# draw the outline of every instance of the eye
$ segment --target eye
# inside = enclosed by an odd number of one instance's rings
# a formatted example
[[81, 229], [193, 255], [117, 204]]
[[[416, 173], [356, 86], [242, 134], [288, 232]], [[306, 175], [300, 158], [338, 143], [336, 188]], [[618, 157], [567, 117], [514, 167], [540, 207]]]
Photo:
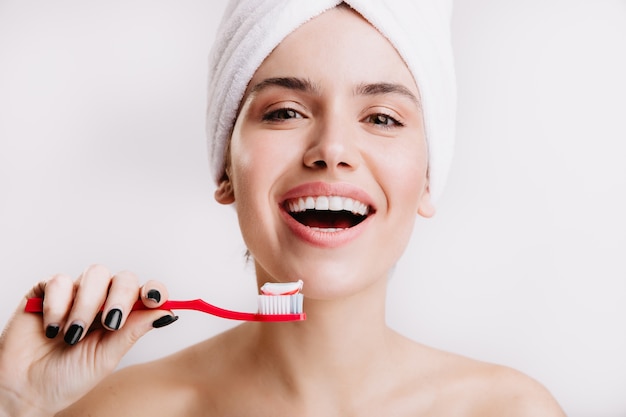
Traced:
[[299, 112], [291, 108], [282, 108], [275, 110], [271, 111], [263, 115], [263, 121], [276, 121], [278, 122], [291, 119], [301, 119], [304, 117]]
[[401, 127], [404, 126], [402, 123], [395, 118], [387, 114], [383, 113], [376, 113], [370, 115], [366, 117], [364, 121], [371, 124], [379, 126], [383, 128]]

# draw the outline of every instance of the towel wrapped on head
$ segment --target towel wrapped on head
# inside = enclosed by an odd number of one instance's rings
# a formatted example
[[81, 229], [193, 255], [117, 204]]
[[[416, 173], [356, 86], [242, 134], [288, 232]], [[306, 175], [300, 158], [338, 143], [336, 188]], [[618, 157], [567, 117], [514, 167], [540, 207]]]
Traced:
[[225, 152], [241, 101], [249, 82], [258, 68], [277, 45], [292, 32], [309, 20], [342, 3], [346, 3], [366, 19], [388, 39], [404, 60], [412, 74], [418, 87], [422, 104], [429, 155], [429, 183], [432, 201], [436, 201], [444, 188], [454, 150], [456, 87], [450, 34], [451, 0], [316, 0], [312, 1], [292, 0], [233, 0], [228, 5], [218, 31], [210, 57], [208, 93], [207, 128], [210, 161], [215, 181], [219, 181], [224, 173]]

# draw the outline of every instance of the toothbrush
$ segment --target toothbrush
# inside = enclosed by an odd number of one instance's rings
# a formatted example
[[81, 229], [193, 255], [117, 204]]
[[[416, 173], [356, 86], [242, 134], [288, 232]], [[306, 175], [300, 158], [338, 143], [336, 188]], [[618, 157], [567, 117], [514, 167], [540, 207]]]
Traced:
[[303, 286], [303, 280], [298, 280], [297, 282], [277, 283], [265, 283], [260, 289], [261, 294], [258, 296], [259, 306], [259, 314], [280, 315], [287, 314], [300, 313], [305, 314], [302, 312], [303, 296], [300, 292]]
[[[302, 287], [302, 280], [296, 283], [264, 284], [259, 299], [259, 313], [240, 312], [228, 310], [212, 305], [200, 299], [188, 300], [169, 300], [157, 308], [161, 310], [194, 310], [204, 312], [219, 317], [235, 320], [265, 322], [301, 321], [306, 319], [306, 315], [302, 310], [303, 296], [299, 291]], [[38, 313], [43, 311], [43, 298], [28, 298], [24, 312]], [[139, 299], [132, 307], [132, 311], [149, 309]]]

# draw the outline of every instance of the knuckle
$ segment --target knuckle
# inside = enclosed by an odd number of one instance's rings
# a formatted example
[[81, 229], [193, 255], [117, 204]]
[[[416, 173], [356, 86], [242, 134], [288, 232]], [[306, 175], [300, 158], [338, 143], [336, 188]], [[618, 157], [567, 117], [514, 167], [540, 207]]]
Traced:
[[124, 338], [125, 338], [128, 347], [132, 346], [140, 340], [146, 333], [151, 327], [133, 325], [126, 328], [124, 332], [125, 334]]
[[137, 299], [139, 292], [139, 286], [137, 277], [122, 275], [118, 274], [112, 278], [111, 287], [109, 293], [114, 293], [119, 295], [132, 296]]
[[92, 264], [85, 269], [85, 273], [86, 273], [90, 275], [110, 275], [110, 272], [108, 268], [103, 265], [99, 264]]
[[72, 279], [69, 276], [61, 274], [56, 274], [46, 281], [43, 293], [44, 294], [43, 313], [47, 320], [57, 320], [64, 316], [67, 312], [68, 304], [73, 295], [74, 287]]
[[133, 345], [143, 336], [143, 332], [136, 328], [134, 328], [130, 330], [132, 331], [127, 332], [126, 339], [129, 346]]
[[139, 280], [137, 276], [132, 272], [124, 270], [117, 273], [113, 278], [116, 284], [126, 285], [132, 287], [139, 287]]
[[61, 274], [56, 274], [46, 281], [45, 288], [46, 292], [57, 291], [64, 291], [72, 290], [74, 285], [72, 278], [67, 275]]
[[82, 275], [82, 281], [92, 281], [101, 282], [110, 280], [111, 276], [110, 270], [102, 265], [98, 264], [93, 264], [86, 268]]

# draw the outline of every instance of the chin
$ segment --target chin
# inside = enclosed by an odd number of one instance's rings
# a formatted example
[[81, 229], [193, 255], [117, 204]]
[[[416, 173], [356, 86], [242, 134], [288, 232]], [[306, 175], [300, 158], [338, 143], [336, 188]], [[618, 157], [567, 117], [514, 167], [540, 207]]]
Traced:
[[302, 292], [307, 299], [328, 301], [349, 298], [364, 292], [368, 292], [375, 288], [384, 291], [387, 281], [389, 271], [383, 271], [376, 273], [372, 271], [361, 271], [354, 267], [355, 263], [338, 265], [334, 263], [317, 262], [314, 268], [305, 268], [306, 272], [299, 273], [296, 279], [302, 279], [304, 283]]

